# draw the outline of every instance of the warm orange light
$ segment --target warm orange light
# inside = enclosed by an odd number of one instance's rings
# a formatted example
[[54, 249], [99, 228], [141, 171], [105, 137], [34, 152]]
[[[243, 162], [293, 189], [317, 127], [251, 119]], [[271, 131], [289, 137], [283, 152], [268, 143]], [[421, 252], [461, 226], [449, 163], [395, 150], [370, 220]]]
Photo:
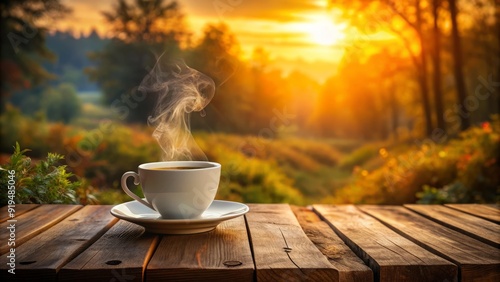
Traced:
[[309, 41], [318, 45], [327, 46], [331, 46], [339, 43], [339, 41], [343, 40], [345, 37], [344, 29], [346, 28], [346, 24], [338, 24], [334, 22], [331, 18], [326, 15], [319, 15], [311, 18], [311, 22], [308, 22], [300, 24], [300, 28], [307, 36]]

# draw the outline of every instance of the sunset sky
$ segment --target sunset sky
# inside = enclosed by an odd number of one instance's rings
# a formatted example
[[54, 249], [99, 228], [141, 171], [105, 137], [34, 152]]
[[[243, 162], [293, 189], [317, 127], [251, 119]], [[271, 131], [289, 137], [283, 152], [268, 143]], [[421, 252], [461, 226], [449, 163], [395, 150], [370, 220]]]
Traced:
[[[191, 30], [198, 36], [206, 23], [226, 22], [238, 39], [245, 56], [250, 56], [255, 47], [262, 47], [267, 51], [274, 62], [284, 68], [291, 67], [296, 64], [308, 65], [322, 60], [321, 64], [315, 64], [317, 74], [312, 74], [322, 80], [336, 71], [330, 65], [338, 63], [353, 37], [355, 32], [345, 23], [339, 20], [339, 10], [328, 9], [328, 0], [216, 0], [212, 1], [188, 0], [180, 0], [179, 3]], [[101, 12], [111, 10], [116, 0], [89, 0], [85, 1], [67, 0], [61, 1], [74, 11], [71, 15], [62, 20], [57, 22], [56, 29], [64, 30], [71, 29], [77, 32], [81, 31], [88, 33], [92, 28], [96, 28], [101, 34], [106, 34], [106, 26]]]

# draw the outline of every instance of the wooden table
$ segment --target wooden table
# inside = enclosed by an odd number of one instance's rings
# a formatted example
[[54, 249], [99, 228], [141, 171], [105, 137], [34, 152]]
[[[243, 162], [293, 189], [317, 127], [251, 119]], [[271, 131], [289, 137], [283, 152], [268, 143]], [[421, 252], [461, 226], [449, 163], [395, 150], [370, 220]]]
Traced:
[[[389, 206], [315, 205], [310, 208], [294, 207], [284, 204], [249, 204], [251, 211], [246, 215], [222, 223], [214, 231], [192, 235], [158, 235], [145, 233], [143, 227], [110, 216], [111, 206], [45, 205], [16, 205], [14, 221], [8, 218], [7, 207], [1, 208], [1, 281], [181, 281], [405, 281], [500, 281], [500, 211], [496, 205], [419, 205]], [[15, 275], [9, 273], [10, 238], [15, 235]], [[16, 229], [12, 233], [12, 223]]]

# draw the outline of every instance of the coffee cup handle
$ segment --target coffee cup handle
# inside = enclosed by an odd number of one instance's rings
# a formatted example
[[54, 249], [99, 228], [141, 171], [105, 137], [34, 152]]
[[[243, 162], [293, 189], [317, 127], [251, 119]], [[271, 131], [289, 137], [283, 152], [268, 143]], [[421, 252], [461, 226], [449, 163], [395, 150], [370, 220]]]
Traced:
[[153, 206], [149, 203], [145, 201], [131, 191], [129, 189], [126, 182], [128, 178], [132, 176], [134, 178], [134, 182], [135, 186], [140, 184], [139, 178], [140, 179], [138, 174], [137, 173], [132, 171], [128, 171], [123, 174], [121, 180], [121, 186], [125, 193], [140, 203], [150, 208], [151, 209], [155, 210]]

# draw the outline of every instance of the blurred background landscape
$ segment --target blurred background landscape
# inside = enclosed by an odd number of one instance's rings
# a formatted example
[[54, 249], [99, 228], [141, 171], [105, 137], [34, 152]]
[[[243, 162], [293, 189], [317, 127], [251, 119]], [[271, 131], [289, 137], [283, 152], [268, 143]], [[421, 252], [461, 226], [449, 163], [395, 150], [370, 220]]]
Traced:
[[[65, 202], [113, 204], [131, 200], [119, 187], [119, 180], [124, 171], [135, 170], [140, 163], [161, 161], [161, 148], [152, 136], [153, 128], [147, 122], [156, 102], [156, 96], [143, 94], [138, 87], [155, 65], [158, 56], [182, 60], [189, 66], [210, 76], [216, 83], [216, 93], [207, 108], [190, 116], [194, 138], [209, 160], [222, 163], [223, 171], [217, 198], [245, 202], [284, 202], [303, 205], [314, 203], [368, 203], [375, 204], [473, 202], [499, 203], [500, 197], [500, 5], [498, 0], [376, 0], [372, 1], [318, 0], [216, 0], [212, 1], [110, 0], [73, 1], [69, 0], [8, 0], [1, 3], [1, 68], [0, 163], [2, 168], [16, 170], [17, 198], [18, 203]], [[6, 204], [8, 175], [2, 171], [0, 202]]]

